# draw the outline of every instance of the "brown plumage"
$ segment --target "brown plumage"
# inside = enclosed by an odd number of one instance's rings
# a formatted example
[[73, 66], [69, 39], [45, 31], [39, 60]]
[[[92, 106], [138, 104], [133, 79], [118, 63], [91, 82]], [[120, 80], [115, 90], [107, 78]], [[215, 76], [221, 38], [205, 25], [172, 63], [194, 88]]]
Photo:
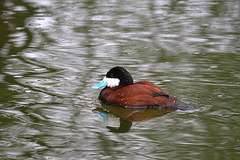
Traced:
[[145, 81], [135, 82], [134, 84], [125, 86], [121, 85], [111, 88], [105, 87], [100, 93], [99, 98], [102, 102], [102, 103], [111, 105], [124, 107], [129, 108], [134, 108], [155, 107], [161, 107], [165, 108], [169, 107], [173, 107], [179, 104], [174, 97], [166, 92], [166, 91], [150, 82]]

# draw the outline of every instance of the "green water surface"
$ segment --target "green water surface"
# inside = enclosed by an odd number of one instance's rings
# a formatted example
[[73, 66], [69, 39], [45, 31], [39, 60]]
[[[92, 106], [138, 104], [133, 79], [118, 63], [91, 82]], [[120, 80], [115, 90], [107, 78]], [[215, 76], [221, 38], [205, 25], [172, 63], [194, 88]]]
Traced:
[[[67, 0], [0, 0], [0, 159], [45, 159], [54, 160], [105, 159], [140, 160], [150, 159], [183, 160], [190, 159], [213, 160], [240, 160], [240, 10], [240, 0], [223, 0], [149, 0], [135, 1], [125, 0], [121, 1]], [[168, 113], [157, 110], [140, 111], [119, 109], [102, 106], [98, 100], [99, 89], [92, 89], [91, 86], [99, 82], [108, 70], [117, 65], [125, 67], [132, 75], [134, 81], [147, 80], [163, 88], [181, 102], [190, 104], [199, 108], [184, 111], [180, 110]], [[103, 112], [107, 117], [104, 121]], [[121, 124], [122, 130], [118, 130]]]

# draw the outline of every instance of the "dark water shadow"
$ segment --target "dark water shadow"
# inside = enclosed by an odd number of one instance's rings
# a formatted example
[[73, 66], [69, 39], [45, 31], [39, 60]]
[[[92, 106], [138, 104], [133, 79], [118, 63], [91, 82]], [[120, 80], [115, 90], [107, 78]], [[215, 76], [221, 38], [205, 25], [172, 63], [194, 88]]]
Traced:
[[[42, 73], [48, 73], [59, 72], [60, 70], [51, 66], [46, 65], [32, 58], [27, 58], [21, 53], [24, 53], [26, 49], [30, 48], [34, 40], [34, 34], [31, 30], [28, 23], [28, 18], [36, 16], [39, 14], [38, 9], [42, 7], [37, 6], [32, 3], [21, 0], [16, 0], [12, 1], [8, 0], [2, 0], [0, 3], [0, 13], [5, 16], [0, 16], [0, 31], [1, 29], [0, 36], [0, 75], [2, 79], [0, 83], [1, 91], [0, 101], [4, 101], [6, 103], [14, 101], [14, 95], [20, 94], [16, 91], [12, 91], [10, 86], [14, 85], [29, 89], [36, 92], [40, 92], [45, 93], [49, 95], [61, 97], [60, 95], [56, 95], [41, 88], [33, 87], [27, 84], [20, 82], [14, 75], [9, 73], [5, 71], [6, 66], [11, 62], [9, 61], [13, 59], [16, 61], [28, 65], [33, 68], [36, 67], [45, 69]], [[33, 76], [40, 73], [36, 73], [31, 70], [30, 71], [26, 70], [21, 75], [21, 77], [28, 77]], [[20, 33], [26, 36], [21, 36], [21, 40], [15, 39], [14, 35]], [[13, 8], [17, 8], [17, 6], [20, 6], [24, 9], [20, 10], [16, 10]], [[19, 43], [20, 40], [22, 45], [17, 45], [15, 42]], [[12, 4], [9, 6], [6, 4]]]
[[[0, 14], [5, 16], [0, 16], [0, 31], [1, 29], [0, 36], [0, 76], [2, 77], [2, 81], [0, 83], [0, 89], [1, 87], [0, 96], [0, 101], [5, 103], [8, 102], [12, 101], [14, 95], [19, 94], [15, 91], [13, 91], [9, 89], [9, 85], [11, 84], [15, 84], [19, 83], [15, 80], [14, 76], [7, 73], [4, 70], [8, 64], [8, 60], [12, 58], [13, 57], [21, 61], [24, 59], [17, 54], [22, 51], [28, 47], [32, 41], [32, 34], [28, 28], [24, 26], [27, 19], [27, 18], [31, 17], [35, 12], [35, 8], [32, 7], [27, 3], [21, 0], [17, 1], [0, 0]], [[24, 32], [27, 38], [26, 37], [23, 41], [24, 45], [20, 47], [15, 45], [14, 41], [11, 37], [11, 34], [14, 34], [18, 32], [17, 28], [22, 28], [22, 33]], [[21, 12], [14, 11], [14, 6], [23, 6], [27, 9], [25, 11]], [[7, 7], [6, 4], [12, 2], [12, 6]], [[8, 14], [11, 13], [13, 14]]]
[[103, 104], [101, 102], [101, 106], [103, 107], [98, 107], [92, 111], [102, 116], [104, 125], [108, 128], [110, 132], [122, 133], [127, 132], [131, 129], [133, 121], [134, 122], [146, 121], [157, 117], [158, 117], [162, 116], [170, 112], [175, 111], [161, 108], [133, 109], [129, 109], [121, 107], [112, 106]]

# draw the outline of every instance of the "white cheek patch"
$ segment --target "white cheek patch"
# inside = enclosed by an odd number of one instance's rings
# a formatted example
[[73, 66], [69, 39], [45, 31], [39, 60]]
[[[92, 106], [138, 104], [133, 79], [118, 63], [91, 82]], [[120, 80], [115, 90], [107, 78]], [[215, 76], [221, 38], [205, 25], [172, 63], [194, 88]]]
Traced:
[[111, 87], [115, 87], [119, 85], [120, 81], [118, 78], [105, 78], [105, 82], [106, 82], [108, 87], [113, 88]]

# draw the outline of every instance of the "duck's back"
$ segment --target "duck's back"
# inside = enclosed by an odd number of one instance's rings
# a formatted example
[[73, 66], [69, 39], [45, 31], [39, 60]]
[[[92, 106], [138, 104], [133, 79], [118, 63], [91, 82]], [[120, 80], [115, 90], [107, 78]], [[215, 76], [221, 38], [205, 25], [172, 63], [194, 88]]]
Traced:
[[141, 81], [127, 86], [119, 86], [111, 88], [106, 87], [108, 88], [103, 89], [100, 93], [99, 99], [105, 104], [109, 104], [109, 105], [126, 107], [133, 108], [138, 108], [155, 106], [164, 107], [172, 107], [180, 103], [176, 101], [174, 97], [169, 94], [164, 90], [150, 82], [145, 81]]

